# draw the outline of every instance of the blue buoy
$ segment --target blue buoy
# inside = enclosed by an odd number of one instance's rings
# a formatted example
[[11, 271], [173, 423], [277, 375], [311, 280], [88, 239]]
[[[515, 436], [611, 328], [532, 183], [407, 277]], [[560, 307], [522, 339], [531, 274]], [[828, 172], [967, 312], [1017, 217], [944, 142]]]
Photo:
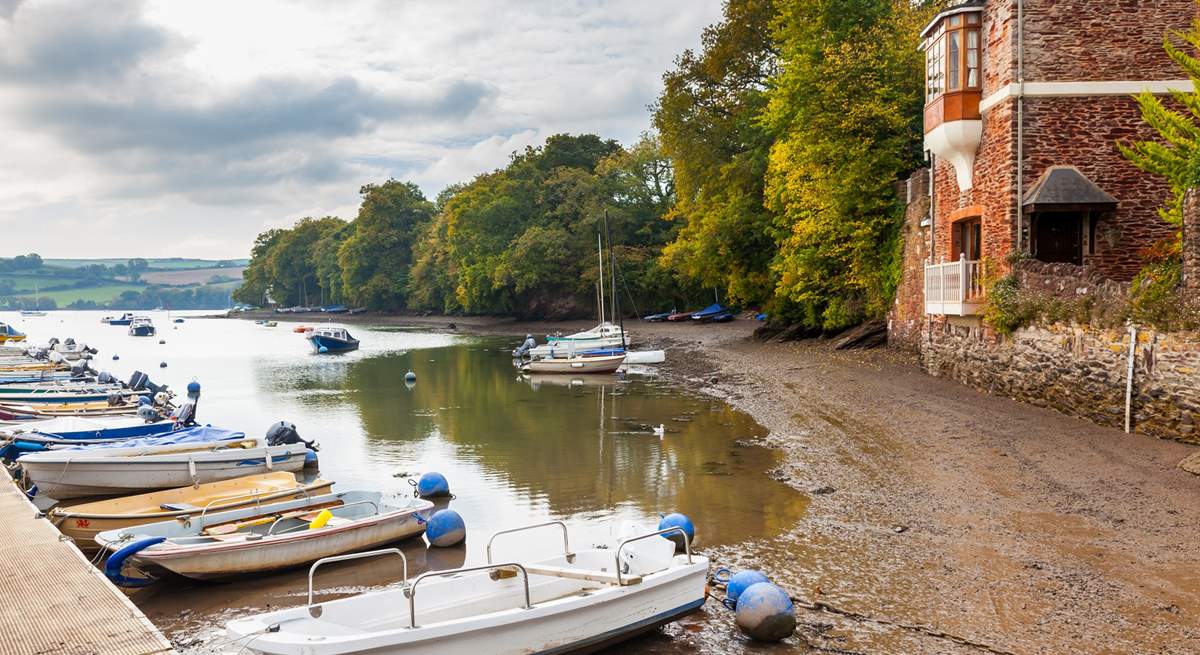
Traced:
[[422, 475], [418, 481], [416, 488], [418, 496], [422, 498], [431, 498], [449, 496], [450, 492], [448, 481], [442, 474], [435, 472], [429, 472]]
[[165, 368], [167, 367], [167, 363], [164, 361], [162, 362], [160, 362], [160, 368]]
[[745, 570], [739, 572], [731, 577], [726, 585], [726, 596], [727, 604], [732, 610], [734, 605], [738, 600], [739, 596], [748, 588], [753, 585], [764, 582], [769, 582], [769, 578], [764, 574], [756, 570]]
[[787, 593], [777, 586], [769, 582], [759, 582], [745, 589], [738, 599], [737, 604], [735, 621], [740, 630], [756, 641], [777, 642], [789, 636], [794, 632], [796, 624], [793, 604]]
[[319, 462], [317, 453], [311, 449], [306, 449], [305, 453], [304, 468], [317, 468]]
[[115, 354], [112, 356], [112, 360], [116, 361], [120, 359], [119, 357], [120, 356]]
[[431, 545], [438, 547], [447, 547], [456, 545], [465, 539], [465, 524], [462, 518], [455, 510], [444, 509], [438, 511], [431, 517], [426, 526], [426, 536]]
[[318, 348], [318, 352], [323, 354], [328, 352], [328, 347], [322, 345]]
[[187, 397], [192, 400], [196, 400], [199, 398], [201, 390], [201, 385], [195, 380], [187, 384]]
[[412, 382], [416, 382], [416, 376], [413, 371], [409, 370], [405, 376], [405, 381]]
[[[695, 530], [694, 525], [690, 518], [683, 514], [679, 513], [673, 513], [662, 517], [658, 526], [658, 530], [665, 530], [669, 528], [678, 527], [682, 529], [687, 536], [687, 542], [690, 543], [695, 539]], [[684, 538], [677, 532], [661, 535], [672, 541], [676, 544], [677, 550], [684, 548]]]

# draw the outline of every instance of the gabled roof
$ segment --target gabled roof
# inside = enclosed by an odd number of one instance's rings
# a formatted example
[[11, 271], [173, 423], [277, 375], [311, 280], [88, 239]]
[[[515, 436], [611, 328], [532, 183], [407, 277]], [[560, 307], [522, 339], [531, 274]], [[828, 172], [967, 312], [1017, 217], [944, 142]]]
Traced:
[[1103, 190], [1073, 166], [1052, 166], [1045, 171], [1029, 190], [1022, 203], [1025, 212], [1034, 212], [1079, 209], [1111, 209], [1116, 207], [1118, 200]]

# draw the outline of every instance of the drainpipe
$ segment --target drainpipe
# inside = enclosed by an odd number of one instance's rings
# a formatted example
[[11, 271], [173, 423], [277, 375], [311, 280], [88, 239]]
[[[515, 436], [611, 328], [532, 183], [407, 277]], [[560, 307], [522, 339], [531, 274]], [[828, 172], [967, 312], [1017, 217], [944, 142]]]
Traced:
[[1026, 233], [1025, 216], [1022, 205], [1024, 192], [1023, 176], [1024, 170], [1024, 94], [1025, 90], [1024, 67], [1024, 0], [1017, 0], [1017, 127], [1016, 204], [1018, 233], [1017, 238], [1017, 251], [1023, 253], [1028, 251], [1028, 243], [1030, 235]]

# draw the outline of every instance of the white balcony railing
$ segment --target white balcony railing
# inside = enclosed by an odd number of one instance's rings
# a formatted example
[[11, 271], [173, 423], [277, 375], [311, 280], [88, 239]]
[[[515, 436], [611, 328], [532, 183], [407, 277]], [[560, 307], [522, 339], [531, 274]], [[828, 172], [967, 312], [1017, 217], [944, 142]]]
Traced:
[[982, 278], [982, 268], [979, 261], [963, 258], [955, 262], [946, 262], [935, 264], [925, 264], [925, 301], [927, 314], [933, 314], [967, 316], [979, 314], [983, 305], [984, 293]]

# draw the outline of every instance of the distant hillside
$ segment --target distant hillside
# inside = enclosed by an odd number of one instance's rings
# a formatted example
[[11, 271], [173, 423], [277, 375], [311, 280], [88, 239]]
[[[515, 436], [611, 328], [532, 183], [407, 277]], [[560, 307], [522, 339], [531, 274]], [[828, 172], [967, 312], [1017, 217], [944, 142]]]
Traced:
[[211, 260], [188, 258], [144, 258], [44, 259], [32, 254], [0, 259], [0, 308], [81, 309], [103, 308], [124, 309], [141, 309], [165, 306], [177, 309], [208, 309], [229, 307], [231, 291], [240, 285], [247, 260]]

